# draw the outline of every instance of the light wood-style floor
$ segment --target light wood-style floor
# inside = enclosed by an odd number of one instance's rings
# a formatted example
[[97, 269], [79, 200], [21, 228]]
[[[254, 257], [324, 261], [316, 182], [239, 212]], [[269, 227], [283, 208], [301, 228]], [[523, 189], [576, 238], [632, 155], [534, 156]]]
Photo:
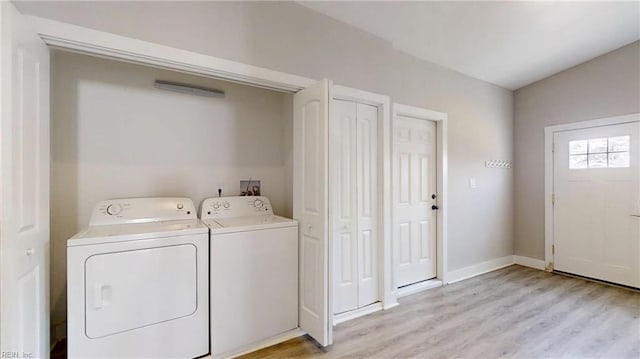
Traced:
[[312, 357], [335, 358], [533, 358], [566, 357], [640, 358], [640, 292], [629, 290], [515, 265], [454, 284], [402, 298], [398, 307], [343, 323], [334, 328], [334, 345], [324, 350], [318, 348], [310, 338], [301, 337], [247, 355], [243, 358], [305, 358]]

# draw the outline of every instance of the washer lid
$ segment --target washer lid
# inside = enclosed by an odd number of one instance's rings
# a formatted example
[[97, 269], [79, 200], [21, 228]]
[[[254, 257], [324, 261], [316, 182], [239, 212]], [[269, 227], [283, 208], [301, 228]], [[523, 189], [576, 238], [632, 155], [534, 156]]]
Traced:
[[218, 229], [211, 227], [211, 233], [220, 233], [234, 231], [240, 231], [255, 230], [297, 226], [298, 222], [294, 220], [275, 215], [261, 215], [257, 216], [251, 216], [227, 218], [221, 218], [214, 220], [222, 227]]
[[194, 219], [189, 220], [182, 220], [162, 221], [146, 223], [141, 223], [110, 225], [92, 226], [70, 238], [67, 242], [68, 247], [74, 246], [96, 244], [116, 242], [138, 240], [144, 239], [207, 233], [209, 229], [200, 220]]

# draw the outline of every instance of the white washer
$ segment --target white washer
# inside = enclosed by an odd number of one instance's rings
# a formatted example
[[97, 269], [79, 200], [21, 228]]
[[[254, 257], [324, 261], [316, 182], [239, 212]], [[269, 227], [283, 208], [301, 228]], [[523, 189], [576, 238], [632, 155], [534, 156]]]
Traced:
[[209, 354], [209, 315], [208, 228], [198, 220], [193, 202], [187, 198], [134, 198], [103, 201], [94, 208], [88, 228], [67, 241], [68, 358], [96, 358], [193, 358]]
[[274, 215], [268, 197], [226, 197], [205, 199], [201, 206], [200, 217], [210, 228], [211, 292], [211, 352], [216, 359], [255, 349], [268, 341], [272, 344], [285, 334], [298, 329], [298, 226], [297, 221]]

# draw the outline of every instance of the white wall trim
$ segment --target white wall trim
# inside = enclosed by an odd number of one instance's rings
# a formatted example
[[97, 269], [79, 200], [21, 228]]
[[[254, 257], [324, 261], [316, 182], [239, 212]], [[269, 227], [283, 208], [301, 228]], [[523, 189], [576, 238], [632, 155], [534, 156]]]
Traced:
[[379, 194], [378, 208], [382, 209], [378, 218], [378, 225], [379, 231], [382, 235], [382, 239], [379, 243], [379, 261], [382, 265], [379, 277], [379, 286], [380, 290], [379, 297], [385, 310], [397, 306], [397, 288], [393, 279], [394, 275], [392, 238], [391, 225], [391, 167], [390, 163], [391, 157], [390, 139], [391, 135], [390, 100], [389, 96], [360, 90], [334, 84], [331, 89], [331, 98], [362, 103], [378, 107], [378, 166], [379, 172], [378, 181], [382, 190]]
[[176, 48], [65, 23], [34, 16], [26, 16], [42, 39], [50, 46], [77, 52], [111, 58], [194, 74], [248, 84], [259, 87], [288, 92], [296, 92], [315, 83], [315, 80], [300, 76], [285, 73]]
[[451, 284], [457, 282], [500, 269], [514, 264], [514, 260], [513, 255], [506, 256], [483, 262], [459, 269], [448, 272], [448, 279], [447, 284]]
[[544, 260], [528, 257], [516, 255], [513, 256], [514, 263], [519, 265], [528, 267], [540, 270], [545, 270], [545, 262]]
[[[448, 114], [417, 107], [393, 103], [392, 120], [391, 129], [398, 115], [436, 122], [437, 134], [436, 133], [437, 168], [436, 183], [438, 196], [437, 203], [440, 208], [437, 214], [437, 252], [436, 256], [437, 268], [437, 278], [446, 284], [449, 279], [447, 266], [448, 250], [447, 244], [448, 240], [448, 162], [447, 156], [448, 140], [447, 128]], [[397, 279], [395, 275], [395, 270], [398, 266], [398, 255], [394, 252], [393, 261], [394, 274], [393, 283], [397, 288]], [[391, 226], [395, 225], [395, 199], [391, 202]], [[393, 129], [389, 138], [392, 147]], [[394, 159], [390, 158], [390, 164]]]
[[444, 285], [442, 281], [438, 279], [431, 279], [433, 280], [428, 280], [421, 282], [416, 283], [402, 287], [398, 289], [398, 296], [399, 298], [414, 294], [431, 289], [438, 288]]
[[558, 132], [620, 124], [635, 122], [640, 122], [640, 113], [633, 113], [633, 114], [576, 122], [545, 127], [545, 143], [544, 147], [545, 155], [545, 248], [545, 269], [552, 272], [554, 259], [552, 250], [553, 242], [553, 207], [552, 198], [554, 185], [553, 166], [553, 149], [554, 133]]

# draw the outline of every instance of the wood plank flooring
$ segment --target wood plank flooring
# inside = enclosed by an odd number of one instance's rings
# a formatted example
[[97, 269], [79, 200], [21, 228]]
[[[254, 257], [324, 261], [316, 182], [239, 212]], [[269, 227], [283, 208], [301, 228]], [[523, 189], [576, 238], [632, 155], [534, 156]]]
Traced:
[[454, 284], [402, 298], [398, 307], [346, 322], [334, 327], [334, 345], [324, 350], [317, 347], [313, 341], [306, 337], [297, 338], [247, 355], [242, 358], [523, 358], [578, 358], [591, 357], [614, 358], [640, 358], [640, 292], [629, 290], [515, 265]]

